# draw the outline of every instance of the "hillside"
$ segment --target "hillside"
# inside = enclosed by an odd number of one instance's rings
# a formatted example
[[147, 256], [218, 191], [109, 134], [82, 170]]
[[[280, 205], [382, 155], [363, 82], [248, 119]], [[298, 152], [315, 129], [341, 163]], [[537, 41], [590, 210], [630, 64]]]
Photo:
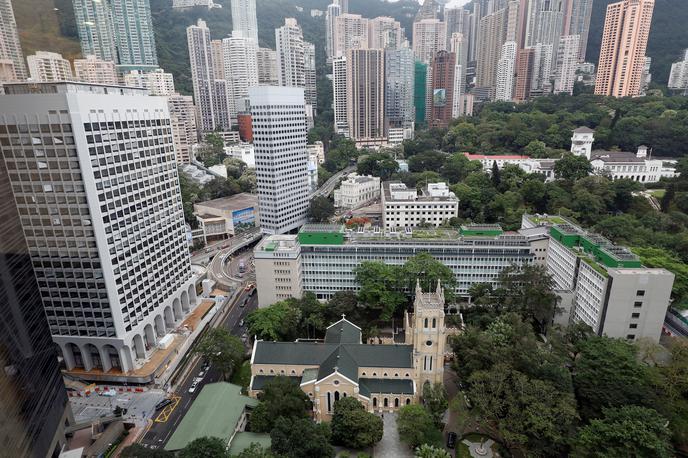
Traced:
[[72, 0], [12, 0], [12, 4], [18, 26], [21, 44], [25, 55], [32, 55], [38, 50], [57, 52], [70, 60], [80, 56], [80, 47], [74, 23]]

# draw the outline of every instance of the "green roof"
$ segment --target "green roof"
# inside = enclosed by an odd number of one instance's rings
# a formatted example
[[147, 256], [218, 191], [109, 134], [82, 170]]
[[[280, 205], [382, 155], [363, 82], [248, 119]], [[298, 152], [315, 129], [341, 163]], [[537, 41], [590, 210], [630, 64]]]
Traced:
[[228, 443], [232, 436], [246, 406], [254, 406], [258, 404], [258, 400], [241, 395], [241, 387], [224, 382], [205, 385], [164, 448], [169, 451], [180, 450], [195, 439], [206, 436], [216, 437]]
[[269, 434], [265, 434], [249, 432], [237, 432], [232, 441], [229, 450], [230, 456], [235, 456], [247, 449], [252, 443], [256, 443], [268, 449], [271, 447], [271, 439]]
[[414, 394], [414, 390], [413, 381], [409, 379], [381, 379], [361, 378], [359, 382], [359, 393], [369, 398], [371, 394], [379, 393], [382, 394]]
[[468, 225], [462, 225], [460, 228], [460, 232], [462, 236], [466, 236], [495, 237], [501, 235], [503, 231], [500, 225], [496, 224], [470, 224]]

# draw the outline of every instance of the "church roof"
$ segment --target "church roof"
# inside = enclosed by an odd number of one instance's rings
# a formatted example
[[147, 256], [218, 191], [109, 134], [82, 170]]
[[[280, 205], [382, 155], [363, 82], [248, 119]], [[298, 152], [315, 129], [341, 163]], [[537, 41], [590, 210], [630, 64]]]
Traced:
[[325, 343], [339, 343], [337, 344], [347, 343], [356, 344], [361, 343], [361, 329], [343, 317], [341, 320], [329, 326], [326, 331], [325, 339]]
[[372, 394], [414, 394], [414, 390], [413, 381], [409, 379], [382, 379], [360, 378], [359, 391], [361, 395], [368, 397]]

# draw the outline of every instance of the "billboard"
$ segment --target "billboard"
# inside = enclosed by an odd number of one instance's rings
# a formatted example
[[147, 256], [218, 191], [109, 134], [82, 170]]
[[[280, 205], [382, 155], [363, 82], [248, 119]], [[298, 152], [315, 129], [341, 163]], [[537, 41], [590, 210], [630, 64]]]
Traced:
[[255, 227], [255, 222], [256, 220], [254, 207], [247, 207], [247, 208], [232, 211], [232, 221], [235, 233], [239, 232]]
[[433, 106], [436, 107], [442, 107], [446, 105], [446, 89], [442, 88], [443, 89], [434, 89], [433, 94]]

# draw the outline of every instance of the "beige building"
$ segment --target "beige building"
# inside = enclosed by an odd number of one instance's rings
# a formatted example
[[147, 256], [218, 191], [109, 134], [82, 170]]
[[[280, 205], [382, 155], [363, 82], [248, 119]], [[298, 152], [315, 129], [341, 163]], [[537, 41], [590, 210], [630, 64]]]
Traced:
[[368, 41], [368, 48], [373, 49], [397, 49], [401, 48], [404, 41], [404, 31], [398, 21], [390, 17], [378, 17], [369, 20]]
[[476, 87], [489, 89], [490, 98], [494, 97], [497, 84], [498, 67], [504, 44], [509, 41], [515, 41], [517, 33], [519, 3], [511, 0], [505, 7], [483, 17], [480, 21], [478, 32], [478, 39], [476, 70]]
[[258, 302], [260, 307], [266, 307], [276, 302], [293, 297], [300, 298], [303, 290], [302, 286], [300, 246], [296, 235], [275, 235], [268, 238], [264, 238], [256, 247], [254, 251], [256, 283], [261, 285], [258, 290]]
[[438, 51], [446, 49], [446, 23], [442, 22], [437, 19], [424, 19], [413, 23], [413, 50], [415, 57], [423, 63], [429, 64], [437, 53]]
[[135, 70], [129, 73], [124, 75], [124, 84], [131, 87], [140, 87], [148, 90], [149, 95], [156, 96], [169, 96], [175, 93], [175, 89], [173, 75], [161, 69], [157, 69], [150, 72], [143, 72]]
[[256, 227], [258, 223], [258, 197], [252, 194], [242, 193], [235, 195], [194, 204], [194, 212], [206, 242], [210, 239], [214, 240], [227, 238], [243, 231]]
[[114, 62], [100, 59], [93, 55], [90, 55], [83, 59], [74, 59], [75, 76], [78, 81], [94, 84], [114, 85], [118, 85], [119, 81]]
[[595, 86], [595, 94], [619, 97], [640, 95], [646, 56], [645, 55], [650, 29], [655, 0], [622, 0], [622, 1], [608, 5], [606, 13]]
[[335, 18], [334, 43], [334, 57], [346, 56], [348, 50], [355, 49], [367, 49], [369, 40], [368, 31], [369, 33], [369, 20], [357, 14], [341, 14]]
[[168, 106], [170, 113], [171, 124], [174, 144], [176, 160], [178, 164], [191, 163], [193, 145], [198, 142], [198, 134], [196, 124], [196, 112], [192, 97], [178, 94], [173, 94], [168, 97]]
[[374, 49], [350, 49], [347, 54], [347, 92], [348, 96], [347, 111], [347, 123], [350, 137], [355, 141], [358, 146], [372, 146], [386, 143], [385, 102], [385, 67], [384, 50]]
[[438, 282], [436, 292], [423, 293], [418, 282], [415, 293], [414, 314], [406, 313], [404, 319], [405, 333], [397, 335], [387, 343], [377, 344], [363, 344], [361, 329], [344, 317], [327, 328], [324, 340], [316, 342], [279, 342], [255, 341], [251, 358], [251, 382], [248, 395], [256, 397], [270, 380], [277, 376], [289, 377], [299, 385], [313, 403], [313, 414], [317, 421], [331, 421], [335, 401], [345, 397], [352, 397], [361, 402], [368, 412], [395, 412], [402, 406], [418, 402], [425, 383], [442, 383], [443, 378], [446, 338], [449, 333], [444, 322], [444, 291]]
[[69, 60], [63, 58], [62, 54], [43, 51], [37, 51], [36, 54], [27, 57], [27, 61], [31, 79], [35, 82], [46, 82], [71, 81], [74, 79], [71, 66]]

